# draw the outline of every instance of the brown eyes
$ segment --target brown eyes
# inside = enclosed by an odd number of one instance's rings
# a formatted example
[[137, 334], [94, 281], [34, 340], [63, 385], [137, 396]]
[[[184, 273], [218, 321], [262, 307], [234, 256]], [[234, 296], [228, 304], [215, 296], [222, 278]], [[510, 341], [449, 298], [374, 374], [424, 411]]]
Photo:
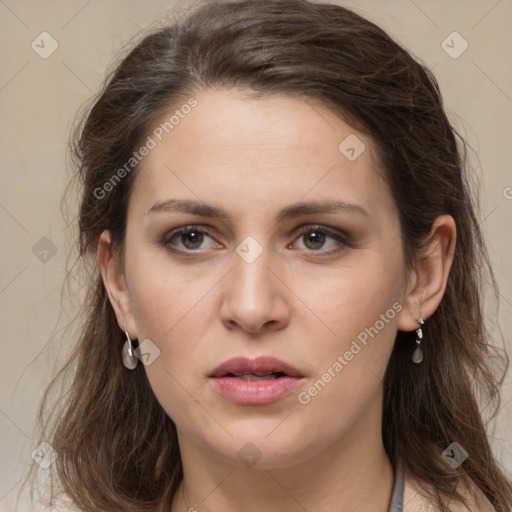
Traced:
[[[340, 231], [321, 225], [307, 225], [302, 227], [297, 233], [298, 239], [303, 242], [304, 249], [308, 252], [318, 252], [329, 255], [342, 249], [346, 244], [346, 236]], [[209, 229], [205, 226], [191, 225], [178, 228], [167, 233], [161, 242], [162, 245], [172, 252], [183, 254], [189, 253], [196, 254], [202, 251], [204, 242], [209, 238], [213, 238]], [[331, 248], [325, 249], [325, 245], [330, 245]], [[216, 241], [215, 244], [219, 247], [219, 245]]]

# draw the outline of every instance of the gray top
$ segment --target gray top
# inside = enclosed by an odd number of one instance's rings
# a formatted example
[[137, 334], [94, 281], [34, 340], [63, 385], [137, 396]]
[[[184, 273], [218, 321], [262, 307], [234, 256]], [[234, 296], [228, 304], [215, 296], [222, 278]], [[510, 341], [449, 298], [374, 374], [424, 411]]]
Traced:
[[403, 465], [399, 461], [395, 469], [394, 483], [390, 505], [387, 512], [402, 512], [403, 508], [403, 498], [405, 479], [405, 473]]

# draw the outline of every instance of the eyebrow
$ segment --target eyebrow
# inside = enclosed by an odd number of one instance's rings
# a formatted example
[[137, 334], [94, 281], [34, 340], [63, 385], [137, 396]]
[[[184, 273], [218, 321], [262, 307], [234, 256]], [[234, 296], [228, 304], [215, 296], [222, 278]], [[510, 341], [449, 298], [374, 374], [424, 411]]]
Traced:
[[[336, 213], [345, 212], [360, 214], [369, 216], [368, 212], [360, 205], [353, 204], [338, 200], [321, 201], [315, 201], [301, 202], [282, 208], [278, 213], [276, 217], [276, 222], [309, 214]], [[229, 213], [223, 208], [191, 199], [168, 199], [154, 204], [146, 213], [146, 215], [151, 215], [159, 213], [173, 213], [177, 212], [188, 213], [200, 216], [215, 218], [226, 221], [230, 218]]]

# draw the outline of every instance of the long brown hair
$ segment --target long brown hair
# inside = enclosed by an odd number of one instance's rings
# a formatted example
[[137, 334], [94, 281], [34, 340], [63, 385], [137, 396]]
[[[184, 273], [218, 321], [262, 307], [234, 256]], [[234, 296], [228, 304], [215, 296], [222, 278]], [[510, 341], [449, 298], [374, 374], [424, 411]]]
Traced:
[[[435, 76], [377, 26], [342, 6], [298, 0], [246, 0], [231, 2], [203, 2], [176, 22], [150, 31], [109, 73], [101, 90], [76, 130], [71, 146], [80, 190], [78, 258], [89, 267], [78, 339], [69, 359], [48, 385], [38, 412], [40, 441], [47, 441], [59, 456], [47, 470], [60, 488], [82, 511], [134, 511], [167, 510], [183, 475], [175, 425], [154, 397], [142, 364], [127, 372], [120, 357], [125, 335], [119, 328], [94, 259], [100, 234], [109, 229], [114, 249], [122, 262], [128, 200], [137, 166], [106, 191], [104, 184], [129, 161], [162, 116], [208, 87], [236, 88], [253, 97], [282, 93], [306, 100], [319, 100], [373, 140], [400, 215], [401, 233], [407, 266], [411, 268], [436, 216], [449, 213], [457, 224], [457, 244], [444, 298], [424, 327], [424, 363], [411, 365], [414, 333], [398, 332], [385, 376], [382, 432], [384, 445], [394, 467], [400, 459], [421, 482], [432, 485], [439, 508], [446, 511], [446, 499], [464, 500], [456, 491], [457, 482], [471, 479], [499, 512], [509, 511], [512, 501], [512, 485], [492, 455], [486, 432], [487, 423], [499, 411], [499, 391], [509, 360], [503, 350], [493, 345], [483, 314], [484, 284], [489, 284], [497, 301], [498, 291], [479, 224], [476, 193], [471, 188], [466, 144], [448, 120]], [[469, 456], [457, 470], [449, 467], [440, 454], [454, 440], [469, 452]], [[49, 404], [50, 393], [60, 379], [68, 376], [71, 382], [56, 404]]]

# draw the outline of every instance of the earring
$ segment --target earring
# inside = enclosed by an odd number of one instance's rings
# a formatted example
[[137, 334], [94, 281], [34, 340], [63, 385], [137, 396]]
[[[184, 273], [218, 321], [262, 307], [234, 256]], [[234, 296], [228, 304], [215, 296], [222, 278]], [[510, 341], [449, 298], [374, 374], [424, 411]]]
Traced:
[[417, 321], [420, 326], [416, 331], [416, 339], [417, 347], [414, 352], [412, 356], [412, 361], [417, 364], [421, 363], [423, 359], [423, 355], [422, 351], [420, 347], [420, 343], [423, 336], [421, 325], [422, 326], [424, 325], [424, 321], [420, 317]]
[[137, 359], [133, 352], [132, 342], [129, 336], [127, 331], [125, 329], [125, 332], [127, 339], [124, 344], [122, 351], [122, 360], [125, 367], [131, 370], [135, 369], [137, 365]]

